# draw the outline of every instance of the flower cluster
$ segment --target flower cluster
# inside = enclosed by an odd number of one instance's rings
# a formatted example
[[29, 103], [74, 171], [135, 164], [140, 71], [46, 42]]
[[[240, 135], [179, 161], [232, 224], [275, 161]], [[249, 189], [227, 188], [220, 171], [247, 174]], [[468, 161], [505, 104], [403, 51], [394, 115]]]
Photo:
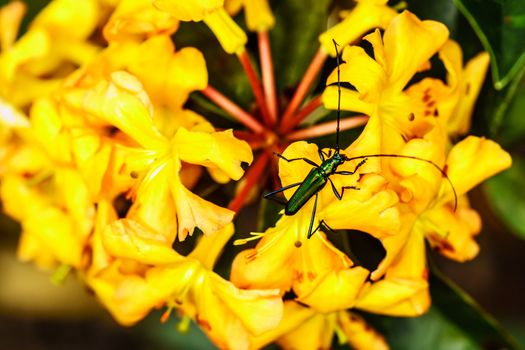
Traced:
[[[479, 252], [474, 237], [481, 229], [480, 219], [465, 195], [472, 187], [511, 165], [510, 156], [492, 141], [470, 135], [453, 144], [468, 132], [472, 110], [489, 62], [485, 53], [464, 64], [460, 45], [449, 39], [446, 27], [435, 21], [422, 21], [408, 11], [399, 14], [382, 0], [360, 0], [352, 11], [343, 13], [343, 20], [320, 36], [320, 49], [281, 117], [273, 79], [267, 33], [276, 21], [266, 0], [119, 0], [52, 0], [19, 37], [19, 28], [25, 12], [24, 3], [14, 0], [0, 9], [0, 193], [4, 212], [21, 223], [22, 232], [18, 249], [18, 258], [55, 271], [74, 270], [119, 323], [132, 326], [156, 308], [165, 308], [164, 321], [174, 310], [181, 318], [194, 320], [218, 347], [230, 349], [258, 348], [275, 341], [285, 348], [329, 348], [334, 334], [357, 349], [388, 348], [383, 338], [350, 308], [388, 315], [417, 316], [427, 311], [430, 302], [424, 239], [446, 256], [459, 261], [471, 259]], [[416, 157], [433, 163], [407, 158], [377, 156], [345, 162], [331, 178], [335, 189], [346, 189], [338, 199], [328, 185], [320, 191], [314, 221], [327, 223], [309, 239], [305, 238], [312, 221], [313, 199], [294, 215], [283, 215], [274, 226], [235, 243], [261, 238], [254, 248], [243, 250], [233, 261], [229, 280], [215, 272], [213, 267], [234, 233], [233, 217], [251, 194], [250, 189], [271, 166], [271, 151], [282, 152], [285, 159], [306, 158], [319, 164], [319, 152], [334, 152], [300, 140], [336, 131], [334, 122], [300, 130], [300, 122], [322, 103], [328, 109], [341, 109], [363, 114], [341, 120], [343, 130], [367, 123], [358, 139], [342, 151], [348, 158], [384, 154]], [[183, 21], [203, 21], [213, 32], [227, 54], [235, 54], [248, 75], [260, 117], [249, 114], [209, 85], [205, 59], [197, 47], [176, 48], [171, 36]], [[366, 268], [352, 253], [333, 244], [330, 236], [346, 235], [332, 230], [359, 230], [379, 239], [387, 254], [375, 269]], [[218, 130], [200, 114], [185, 107], [189, 94], [198, 90], [250, 130]], [[312, 81], [328, 56], [335, 56], [332, 39], [342, 48], [341, 80], [356, 88], [344, 87], [338, 99], [338, 71], [330, 75], [323, 93], [299, 109]], [[245, 167], [253, 162], [228, 208], [204, 198], [194, 189], [204, 174], [218, 185], [243, 178]], [[230, 16], [243, 8], [248, 28], [259, 35], [263, 84], [259, 82], [246, 51], [247, 36]], [[278, 174], [282, 187], [302, 182], [313, 166], [306, 162], [281, 159]], [[412, 84], [414, 74], [428, 70], [432, 56], [438, 55], [447, 71], [446, 82], [430, 76]], [[373, 57], [361, 47], [350, 43], [370, 43]], [[283, 192], [288, 199], [294, 188]]]

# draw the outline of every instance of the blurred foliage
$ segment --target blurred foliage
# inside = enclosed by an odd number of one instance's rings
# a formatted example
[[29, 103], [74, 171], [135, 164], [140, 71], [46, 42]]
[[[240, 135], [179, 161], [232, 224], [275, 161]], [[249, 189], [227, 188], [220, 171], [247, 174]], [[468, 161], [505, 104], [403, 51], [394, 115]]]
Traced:
[[519, 74], [525, 65], [525, 2], [512, 0], [455, 0], [456, 5], [468, 20], [478, 36], [486, 50], [490, 53], [492, 62], [492, 73], [494, 85], [497, 89], [501, 89], [507, 85], [515, 76]]
[[525, 239], [525, 201], [523, 198], [525, 191], [525, 159], [521, 156], [514, 156], [513, 161], [513, 166], [505, 172], [491, 179], [485, 184], [484, 188], [492, 206], [499, 216], [515, 234]]
[[372, 323], [387, 339], [392, 350], [430, 349], [439, 350], [446, 350], [450, 349], [463, 350], [488, 349], [518, 349], [519, 345], [500, 327], [492, 317], [482, 310], [475, 301], [449, 280], [434, 269], [429, 282], [431, 287], [432, 307], [426, 314], [418, 318], [381, 317], [376, 315], [365, 315], [366, 319]]

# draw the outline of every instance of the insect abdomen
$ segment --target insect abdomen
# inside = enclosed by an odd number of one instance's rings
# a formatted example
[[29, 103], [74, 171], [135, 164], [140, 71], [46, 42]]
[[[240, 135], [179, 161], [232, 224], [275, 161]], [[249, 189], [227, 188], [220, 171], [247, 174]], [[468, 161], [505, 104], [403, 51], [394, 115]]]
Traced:
[[289, 200], [286, 205], [285, 210], [285, 215], [291, 216], [298, 212], [308, 201], [311, 198], [318, 192], [326, 185], [327, 180], [324, 176], [319, 173], [318, 168], [313, 168], [308, 174], [302, 183], [294, 193]]

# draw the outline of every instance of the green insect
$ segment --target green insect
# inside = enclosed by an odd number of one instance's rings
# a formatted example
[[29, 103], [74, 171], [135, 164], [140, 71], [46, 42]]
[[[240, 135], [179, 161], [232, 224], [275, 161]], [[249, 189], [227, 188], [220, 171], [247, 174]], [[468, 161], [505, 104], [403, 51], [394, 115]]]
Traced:
[[[339, 192], [330, 177], [333, 175], [354, 175], [362, 165], [365, 164], [368, 158], [388, 157], [393, 158], [403, 158], [421, 161], [428, 163], [435, 167], [445, 177], [452, 187], [455, 202], [454, 211], [457, 206], [457, 195], [453, 185], [447, 175], [445, 171], [432, 161], [414, 156], [410, 156], [393, 154], [377, 154], [349, 157], [340, 152], [339, 141], [340, 104], [341, 94], [340, 69], [340, 61], [338, 49], [338, 44], [333, 40], [337, 56], [338, 96], [336, 142], [334, 153], [332, 156], [331, 151], [326, 155], [320, 148], [318, 153], [321, 161], [321, 165], [305, 157], [288, 159], [276, 152], [276, 156], [288, 162], [303, 161], [307, 163], [313, 167], [302, 182], [294, 183], [277, 190], [265, 194], [263, 198], [275, 200], [285, 205], [285, 215], [291, 216], [295, 214], [314, 196], [314, 203], [307, 236], [308, 240], [322, 226], [329, 227], [322, 219], [314, 230], [313, 228], [319, 192], [330, 182], [334, 194], [338, 200], [342, 200], [345, 189], [352, 189], [359, 190], [354, 186], [343, 186]], [[361, 160], [356, 166], [353, 171], [338, 171], [339, 166], [349, 161]], [[283, 191], [298, 187], [287, 202], [275, 196]]]

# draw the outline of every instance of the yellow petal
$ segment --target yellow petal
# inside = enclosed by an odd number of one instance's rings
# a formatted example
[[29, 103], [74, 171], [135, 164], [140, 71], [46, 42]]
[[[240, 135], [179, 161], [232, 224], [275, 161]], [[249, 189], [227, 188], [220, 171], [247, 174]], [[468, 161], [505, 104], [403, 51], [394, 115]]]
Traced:
[[36, 214], [26, 218], [22, 223], [23, 230], [29, 235], [33, 236], [41, 243], [41, 249], [46, 250], [52, 253], [57, 261], [63, 264], [70, 265], [79, 268], [81, 263], [82, 252], [84, 247], [84, 243], [78, 235], [77, 228], [71, 218], [58, 209], [53, 207], [49, 207]]
[[349, 312], [337, 312], [338, 319], [338, 323], [346, 336], [350, 345], [357, 350], [388, 350], [389, 347], [384, 337], [366, 323], [366, 321], [356, 314]]
[[324, 349], [329, 349], [331, 346], [336, 324], [335, 315], [331, 314], [325, 315], [318, 313], [301, 324], [301, 325], [285, 334], [277, 340], [277, 344], [283, 348], [288, 350], [297, 349], [313, 350]]
[[237, 180], [243, 175], [244, 171], [241, 167], [242, 163], [251, 163], [253, 159], [251, 149], [248, 144], [244, 141], [239, 140], [234, 137], [232, 130], [211, 133], [199, 132], [192, 132], [181, 127], [176, 134], [172, 142], [176, 148], [181, 160], [189, 163], [202, 165], [208, 167], [216, 167], [223, 171], [232, 179]]
[[82, 109], [118, 128], [147, 149], [161, 149], [166, 147], [165, 140], [155, 127], [152, 120], [151, 107], [149, 100], [143, 89], [142, 84], [133, 76], [124, 71], [111, 73], [111, 81], [107, 82], [102, 81], [93, 89], [85, 91], [83, 96], [70, 95], [68, 102], [73, 106], [77, 108]]
[[176, 18], [183, 21], [200, 21], [212, 12], [223, 7], [224, 0], [196, 0], [184, 1], [184, 2], [176, 0], [153, 0], [153, 4], [158, 8], [171, 14]]
[[449, 121], [448, 128], [449, 132], [462, 134], [466, 134], [470, 128], [472, 112], [483, 83], [490, 61], [489, 55], [486, 51], [477, 55], [468, 62], [465, 66], [461, 83], [459, 103], [456, 108], [452, 117]]
[[297, 301], [305, 304], [322, 313], [326, 313], [353, 307], [357, 296], [369, 275], [369, 271], [364, 268], [358, 266], [343, 270], [327, 272], [327, 273], [310, 280], [310, 276], [305, 276], [302, 283], [294, 283], [294, 291], [297, 295]]
[[281, 318], [282, 312], [282, 302], [277, 290], [239, 290], [231, 284], [212, 272], [208, 272], [193, 285], [191, 298], [194, 302], [195, 308], [186, 309], [212, 341], [220, 348], [239, 349], [247, 349], [249, 345], [249, 335], [262, 333], [277, 326]]
[[116, 257], [131, 259], [146, 264], [167, 264], [180, 262], [183, 258], [171, 248], [171, 242], [166, 241], [166, 238], [162, 235], [146, 228], [138, 223], [128, 219], [121, 219], [107, 226], [103, 232], [102, 239], [105, 249], [112, 255]]
[[[345, 82], [349, 82], [363, 95], [367, 96], [362, 98], [366, 100], [376, 101], [379, 97], [379, 90], [386, 82], [386, 77], [385, 72], [381, 66], [365, 52], [363, 48], [356, 46], [350, 46], [343, 51], [342, 58], [345, 63], [340, 65], [340, 81]], [[337, 83], [337, 69], [334, 70], [327, 79], [327, 85]]]
[[[352, 194], [345, 192], [344, 197], [339, 201], [335, 201], [331, 204], [319, 214], [329, 225], [332, 229], [352, 229], [367, 232], [378, 238], [394, 234], [398, 231], [400, 223], [398, 209], [395, 207], [398, 202], [398, 196], [392, 191], [386, 190], [378, 193], [364, 200], [353, 199]], [[366, 191], [367, 182], [365, 181], [358, 184], [359, 187]]]
[[[285, 335], [300, 327], [317, 314], [315, 311], [310, 308], [305, 307], [291, 300], [288, 300], [284, 302], [283, 314], [281, 322], [274, 328], [264, 333], [254, 337], [251, 337], [250, 342], [250, 349], [259, 349], [275, 341]], [[313, 340], [310, 337], [309, 340]]]
[[449, 33], [447, 27], [438, 22], [429, 20], [423, 21], [419, 20], [415, 15], [407, 11], [405, 11], [392, 20], [386, 30], [383, 38], [384, 42], [384, 46], [388, 67], [388, 73], [390, 82], [394, 91], [402, 91], [412, 77], [426, 61], [430, 59], [446, 41]]
[[[505, 151], [495, 142], [487, 139], [473, 136], [468, 136], [452, 148], [448, 156], [447, 163], [447, 173], [458, 195], [464, 194], [474, 187], [488, 178], [510, 167], [512, 162], [510, 155]], [[441, 203], [453, 198], [448, 184], [442, 183], [442, 191], [447, 194], [440, 198]]]
[[6, 95], [12, 104], [19, 107], [23, 107], [27, 106], [35, 100], [41, 97], [46, 97], [57, 90], [62, 86], [62, 79], [56, 78], [43, 79], [37, 78], [19, 70], [16, 74], [16, 78], [9, 87], [9, 90]]
[[479, 251], [479, 247], [474, 239], [481, 229], [481, 219], [476, 211], [472, 210], [466, 203], [460, 205], [455, 212], [451, 206], [440, 206], [426, 212], [421, 219], [427, 237], [431, 246], [436, 249], [445, 256], [460, 262], [464, 262], [470, 260], [476, 256]]
[[80, 2], [73, 0], [54, 0], [47, 5], [36, 17], [32, 24], [33, 27], [43, 28], [56, 38], [66, 37], [80, 39], [86, 39], [94, 31], [99, 19], [99, 5], [97, 0], [88, 0]]
[[35, 265], [44, 270], [50, 270], [57, 267], [58, 263], [53, 253], [53, 252], [44, 249], [38, 238], [26, 232], [22, 232], [19, 241], [16, 254], [17, 254], [17, 258], [21, 261], [32, 261]]
[[426, 260], [424, 238], [421, 232], [417, 231], [412, 231], [406, 244], [403, 249], [399, 252], [397, 258], [387, 270], [384, 279], [372, 283], [365, 289], [357, 300], [356, 307], [371, 312], [395, 316], [412, 316], [419, 315], [425, 312], [430, 305], [430, 298], [428, 294], [428, 273], [426, 265]]
[[[37, 191], [34, 187], [28, 186], [27, 182], [21, 176], [9, 175], [2, 178], [2, 182], [0, 184], [0, 192], [2, 200], [2, 206], [3, 212], [19, 221], [31, 216], [44, 208], [48, 205], [48, 201], [41, 195]], [[32, 205], [27, 205], [28, 202]]]
[[136, 38], [141, 39], [147, 37], [153, 37], [159, 34], [171, 35], [178, 29], [179, 21], [170, 14], [160, 10], [154, 6], [150, 0], [121, 0], [117, 7], [106, 24], [103, 30], [104, 37], [109, 41], [122, 41]]
[[[341, 110], [344, 110], [358, 112], [370, 116], [376, 115], [376, 108], [371, 104], [363, 100], [362, 97], [358, 92], [343, 88], [341, 91], [341, 102], [340, 106]], [[322, 101], [325, 108], [335, 110], [337, 109], [338, 102], [338, 91], [337, 86], [332, 85], [325, 88], [322, 95]]]
[[151, 167], [140, 183], [136, 192], [134, 201], [127, 214], [127, 218], [131, 219], [153, 231], [163, 235], [167, 242], [174, 242], [177, 235], [177, 221], [175, 203], [170, 188], [170, 178], [179, 175], [174, 174], [173, 168], [170, 162], [159, 162], [152, 163]]
[[227, 243], [234, 233], [234, 225], [231, 223], [212, 235], [206, 236], [203, 235], [199, 240], [195, 248], [188, 256], [189, 257], [200, 261], [205, 268], [212, 271], [217, 260], [226, 246]]
[[247, 27], [251, 31], [263, 32], [267, 31], [273, 27], [275, 23], [275, 19], [271, 11], [268, 0], [245, 0], [244, 2], [246, 22]]
[[428, 284], [425, 280], [416, 281], [412, 280], [396, 279], [389, 280], [385, 279], [377, 282], [365, 292], [361, 298], [357, 300], [356, 307], [365, 311], [384, 315], [395, 316], [417, 316], [422, 314], [427, 311], [430, 306], [430, 296], [428, 292]]
[[212, 273], [209, 277], [213, 283], [213, 289], [218, 298], [239, 318], [243, 324], [252, 335], [259, 335], [276, 327], [279, 323], [281, 319], [283, 310], [283, 305], [278, 289], [262, 290], [244, 290], [236, 288], [233, 284]]
[[185, 188], [177, 177], [172, 179], [171, 189], [177, 210], [178, 230], [178, 236], [180, 241], [184, 240], [188, 234], [192, 234], [196, 226], [206, 235], [216, 232], [232, 221], [234, 215], [233, 211], [223, 208], [201, 198]]
[[53, 161], [60, 163], [67, 164], [72, 162], [71, 145], [69, 135], [63, 131], [63, 125], [58, 111], [58, 107], [49, 99], [42, 99], [34, 102], [30, 112], [30, 116], [32, 127], [32, 135], [34, 139]]
[[92, 252], [92, 259], [88, 274], [95, 275], [97, 274], [109, 266], [112, 260], [112, 258], [104, 248], [102, 240], [103, 231], [105, 230], [106, 226], [112, 223], [118, 219], [117, 214], [109, 201], [105, 200], [102, 200], [97, 203], [97, 212], [93, 234], [90, 238], [90, 244]]
[[378, 27], [385, 28], [396, 14], [396, 10], [389, 8], [386, 4], [387, 1], [381, 0], [360, 0], [357, 4], [345, 17], [343, 21], [323, 33], [319, 36], [319, 40], [324, 50], [329, 53], [332, 57], [335, 57], [335, 50], [332, 40], [334, 40], [342, 47], [354, 42], [371, 29]]
[[191, 278], [199, 274], [199, 266], [190, 260], [185, 260], [171, 268], [149, 268], [143, 273], [126, 273], [118, 260], [115, 264], [97, 276], [89, 276], [86, 280], [89, 286], [94, 290], [98, 297], [118, 322], [124, 325], [130, 325], [134, 324], [146, 316], [152, 308], [166, 303], [186, 289], [186, 285], [191, 282]]
[[234, 53], [239, 54], [243, 51], [247, 41], [247, 37], [245, 33], [234, 21], [222, 7], [204, 17], [204, 21], [214, 34], [225, 51], [230, 54]]
[[[0, 55], [0, 81], [4, 84], [11, 82], [14, 78], [19, 67], [28, 62], [41, 58], [49, 52], [51, 44], [51, 40], [48, 33], [46, 31], [38, 29], [34, 29], [29, 31], [16, 42], [8, 51], [4, 52]], [[6, 85], [1, 88], [6, 89]]]
[[167, 35], [158, 35], [142, 43], [138, 49], [137, 54], [131, 61], [129, 65], [129, 69], [131, 73], [136, 75], [140, 79], [149, 95], [155, 103], [168, 105], [178, 109], [182, 107], [188, 97], [190, 92], [204, 89], [208, 83], [208, 78], [205, 60], [201, 52], [194, 48], [188, 47], [176, 52], [171, 38]]
[[302, 237], [306, 236], [307, 224], [302, 223], [301, 217], [305, 215], [301, 211], [292, 217], [282, 217], [277, 223], [275, 228], [271, 228], [266, 231], [263, 238], [259, 242], [256, 249], [248, 249], [238, 254], [233, 261], [230, 279], [237, 286], [243, 288], [260, 288], [264, 289], [271, 288], [280, 288], [283, 293], [290, 289], [293, 281], [294, 271], [291, 267], [295, 265], [299, 255], [298, 248], [294, 245], [298, 238], [296, 232], [302, 233]]
[[13, 1], [5, 5], [0, 8], [0, 52], [4, 52], [11, 47], [16, 40], [21, 22], [25, 14], [26, 10], [26, 5], [21, 1]]
[[55, 191], [54, 195], [56, 200], [67, 211], [69, 215], [75, 222], [77, 226], [77, 230], [76, 234], [81, 238], [86, 239], [92, 229], [95, 213], [95, 209], [93, 200], [83, 179], [81, 174], [75, 169], [65, 167], [56, 169], [53, 179], [54, 183]]

